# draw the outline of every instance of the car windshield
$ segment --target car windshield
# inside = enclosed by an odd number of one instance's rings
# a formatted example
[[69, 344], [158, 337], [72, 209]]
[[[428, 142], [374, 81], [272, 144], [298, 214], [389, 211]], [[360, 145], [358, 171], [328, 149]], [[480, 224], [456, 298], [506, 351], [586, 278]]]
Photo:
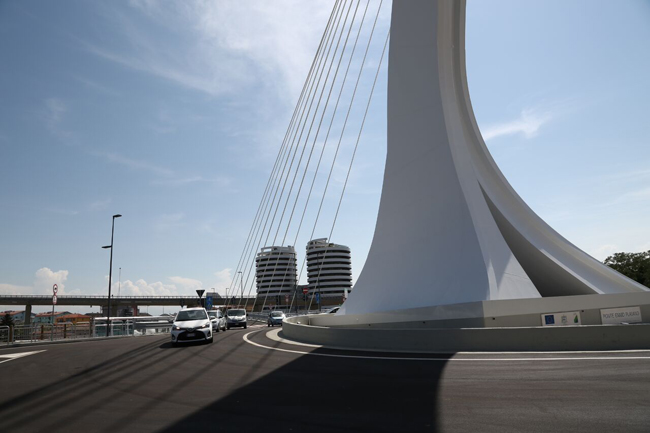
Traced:
[[179, 312], [176, 318], [176, 321], [186, 321], [199, 320], [206, 319], [206, 314], [204, 310], [188, 310]]
[[281, 317], [283, 316], [283, 312], [272, 312], [271, 315], [271, 317]]
[[229, 309], [227, 314], [230, 316], [238, 316], [245, 315], [245, 310], [241, 309], [231, 309], [230, 311]]

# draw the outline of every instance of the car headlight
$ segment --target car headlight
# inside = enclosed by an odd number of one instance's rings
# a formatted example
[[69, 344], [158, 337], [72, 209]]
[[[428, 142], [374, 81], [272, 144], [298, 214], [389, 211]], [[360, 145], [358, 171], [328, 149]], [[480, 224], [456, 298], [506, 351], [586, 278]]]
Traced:
[[201, 329], [204, 329], [209, 327], [210, 325], [210, 323], [209, 322], [201, 326]]
[[174, 325], [172, 326], [172, 330], [178, 331], [176, 330], [180, 330], [182, 329], [178, 326]]

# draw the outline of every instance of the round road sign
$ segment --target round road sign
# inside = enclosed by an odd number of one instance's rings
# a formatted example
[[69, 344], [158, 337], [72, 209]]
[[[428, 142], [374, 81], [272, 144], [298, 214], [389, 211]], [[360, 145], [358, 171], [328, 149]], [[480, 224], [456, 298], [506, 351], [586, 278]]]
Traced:
[[52, 304], [55, 305], [57, 304], [57, 296], [55, 295], [53, 295], [52, 300]]
[[58, 286], [59, 285], [55, 284], [53, 286], [53, 293], [55, 296], [58, 292]]
[[304, 287], [302, 290], [303, 294], [307, 294], [308, 292], [308, 287]]

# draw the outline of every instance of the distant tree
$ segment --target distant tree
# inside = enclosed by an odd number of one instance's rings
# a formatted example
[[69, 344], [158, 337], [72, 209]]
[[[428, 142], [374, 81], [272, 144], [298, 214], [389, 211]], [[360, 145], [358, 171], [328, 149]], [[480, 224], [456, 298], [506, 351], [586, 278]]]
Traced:
[[605, 264], [631, 279], [650, 288], [650, 249], [649, 251], [637, 253], [630, 253], [620, 252], [606, 258], [604, 262]]
[[14, 321], [12, 317], [9, 313], [6, 313], [0, 320], [0, 326], [13, 326], [15, 325]]

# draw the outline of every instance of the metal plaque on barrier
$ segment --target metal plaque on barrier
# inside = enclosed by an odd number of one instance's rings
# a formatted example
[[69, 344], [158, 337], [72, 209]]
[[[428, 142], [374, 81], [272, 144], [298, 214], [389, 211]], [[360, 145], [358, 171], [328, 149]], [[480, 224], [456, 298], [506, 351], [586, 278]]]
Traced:
[[639, 305], [634, 307], [630, 307], [607, 309], [601, 309], [601, 320], [602, 324], [612, 324], [631, 323], [635, 323], [642, 322], [641, 311]]

